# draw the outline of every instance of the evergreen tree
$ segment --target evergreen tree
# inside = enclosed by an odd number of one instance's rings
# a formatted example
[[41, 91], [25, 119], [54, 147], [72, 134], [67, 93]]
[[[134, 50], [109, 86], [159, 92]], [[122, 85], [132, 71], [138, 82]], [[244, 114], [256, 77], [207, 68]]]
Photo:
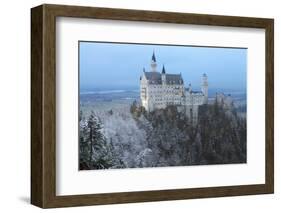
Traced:
[[87, 121], [81, 120], [80, 123], [80, 169], [104, 169], [114, 167], [122, 167], [122, 162], [116, 156], [112, 143], [107, 143], [106, 139], [102, 132], [102, 125], [100, 119], [96, 115], [92, 111]]
[[91, 168], [94, 169], [101, 169], [108, 168], [112, 165], [110, 160], [110, 156], [108, 156], [108, 148], [106, 145], [106, 140], [104, 136], [101, 131], [102, 129], [101, 123], [97, 116], [92, 112], [89, 117], [87, 126], [89, 131], [88, 137], [87, 141], [88, 139], [90, 146], [90, 153], [88, 161]]
[[86, 140], [87, 132], [87, 126], [86, 122], [83, 117], [82, 111], [80, 109], [79, 116], [79, 154], [79, 169], [82, 170], [86, 169], [90, 169], [90, 165], [88, 160], [90, 157], [90, 145], [88, 141]]

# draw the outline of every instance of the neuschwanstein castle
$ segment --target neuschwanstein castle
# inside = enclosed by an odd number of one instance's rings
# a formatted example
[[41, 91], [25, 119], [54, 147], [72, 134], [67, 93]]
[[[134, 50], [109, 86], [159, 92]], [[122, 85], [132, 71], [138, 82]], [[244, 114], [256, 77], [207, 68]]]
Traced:
[[170, 105], [174, 105], [183, 110], [185, 110], [186, 114], [190, 117], [192, 121], [197, 121], [198, 113], [198, 108], [200, 105], [207, 104], [208, 100], [208, 82], [207, 75], [203, 73], [202, 80], [201, 91], [193, 91], [190, 83], [188, 88], [185, 88], [183, 79], [181, 74], [168, 74], [165, 69], [164, 64], [161, 73], [157, 71], [157, 66], [156, 57], [153, 51], [151, 62], [151, 70], [147, 72], [148, 71], [143, 70], [143, 73], [140, 79], [140, 90], [141, 104], [146, 110], [150, 112], [156, 109], [161, 109], [165, 108]]

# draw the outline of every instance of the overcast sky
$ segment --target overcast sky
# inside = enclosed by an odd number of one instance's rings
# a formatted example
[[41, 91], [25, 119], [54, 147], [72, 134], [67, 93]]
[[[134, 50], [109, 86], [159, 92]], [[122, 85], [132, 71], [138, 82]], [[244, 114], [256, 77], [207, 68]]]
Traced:
[[139, 80], [144, 68], [150, 72], [150, 64], [153, 51], [155, 52], [159, 72], [165, 63], [166, 73], [181, 73], [186, 87], [190, 82], [194, 88], [199, 88], [202, 74], [204, 73], [208, 74], [209, 88], [231, 89], [238, 90], [245, 90], [246, 86], [247, 56], [247, 49], [203, 47], [153, 45], [131, 44], [105, 43], [87, 42], [80, 42], [79, 54], [80, 56], [80, 90], [111, 89], [139, 89]]

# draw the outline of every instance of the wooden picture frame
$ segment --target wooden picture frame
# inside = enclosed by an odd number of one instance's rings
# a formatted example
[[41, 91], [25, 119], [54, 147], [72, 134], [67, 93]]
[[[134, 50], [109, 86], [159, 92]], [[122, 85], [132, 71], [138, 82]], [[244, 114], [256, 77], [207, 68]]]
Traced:
[[[92, 205], [139, 202], [172, 200], [198, 198], [261, 194], [274, 193], [274, 19], [208, 15], [163, 12], [87, 7], [55, 5], [45, 4], [31, 9], [31, 203], [42, 208]], [[266, 147], [265, 151], [266, 153], [265, 184], [251, 185], [227, 186], [200, 188], [126, 192], [118, 193], [112, 193], [59, 196], [56, 195], [56, 65], [56, 17], [87, 18], [149, 22], [168, 23], [220, 26], [259, 28], [265, 29], [266, 39], [266, 59], [266, 135], [265, 139]]]

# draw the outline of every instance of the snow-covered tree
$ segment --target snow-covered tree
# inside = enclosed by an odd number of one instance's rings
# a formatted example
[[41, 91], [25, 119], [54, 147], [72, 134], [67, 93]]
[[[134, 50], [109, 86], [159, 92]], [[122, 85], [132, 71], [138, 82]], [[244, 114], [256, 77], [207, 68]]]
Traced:
[[[102, 125], [100, 119], [96, 116], [94, 112], [92, 112], [89, 117], [87, 121], [84, 121], [84, 125], [80, 125], [80, 169], [103, 169], [110, 168], [117, 165], [115, 165], [117, 160], [121, 165], [121, 162], [116, 157], [113, 148], [112, 144], [108, 143], [102, 131]], [[82, 135], [81, 133], [82, 129]]]

